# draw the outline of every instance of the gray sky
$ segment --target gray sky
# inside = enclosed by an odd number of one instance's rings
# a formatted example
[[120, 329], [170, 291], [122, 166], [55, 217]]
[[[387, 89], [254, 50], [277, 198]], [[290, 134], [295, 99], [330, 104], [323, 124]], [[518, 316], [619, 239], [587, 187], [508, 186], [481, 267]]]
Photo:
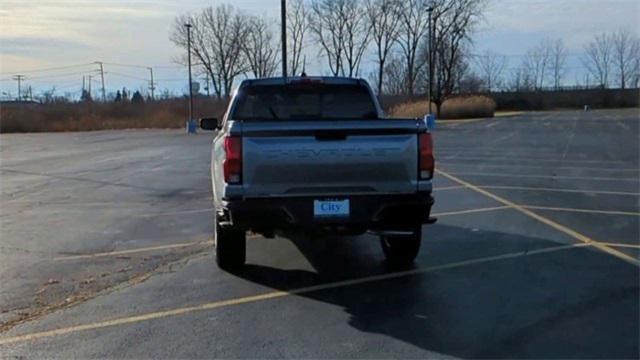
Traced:
[[[0, 4], [0, 85], [2, 91], [16, 93], [16, 85], [11, 76], [18, 73], [27, 75], [27, 82], [37, 91], [56, 85], [59, 93], [79, 91], [83, 75], [96, 75], [94, 61], [105, 61], [107, 89], [111, 90], [125, 86], [133, 90], [146, 86], [143, 80], [148, 78], [148, 69], [118, 66], [109, 64], [129, 64], [154, 67], [154, 74], [160, 89], [166, 88], [181, 92], [185, 86], [185, 70], [173, 62], [182, 51], [168, 41], [171, 25], [175, 15], [222, 3], [229, 3], [247, 13], [270, 16], [276, 19], [279, 14], [279, 0], [141, 1], [92, 0], [3, 0]], [[487, 50], [507, 55], [510, 67], [516, 66], [527, 49], [547, 38], [564, 40], [570, 55], [565, 83], [572, 83], [584, 73], [579, 57], [583, 52], [583, 45], [597, 33], [614, 31], [621, 28], [629, 29], [638, 34], [640, 21], [640, 0], [491, 0], [484, 20], [474, 37], [475, 46], [474, 53], [481, 53]], [[30, 71], [77, 64], [90, 64], [84, 66], [38, 72]], [[324, 65], [315, 59], [309, 69], [317, 71]], [[365, 68], [369, 67], [373, 57], [365, 59]]]

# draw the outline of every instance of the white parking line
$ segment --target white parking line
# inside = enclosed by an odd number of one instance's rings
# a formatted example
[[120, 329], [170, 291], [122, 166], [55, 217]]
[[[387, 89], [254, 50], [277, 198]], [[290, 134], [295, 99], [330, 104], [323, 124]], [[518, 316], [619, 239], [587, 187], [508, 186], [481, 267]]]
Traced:
[[513, 186], [490, 185], [477, 185], [478, 187], [486, 189], [509, 190], [539, 191], [548, 192], [555, 192], [578, 193], [584, 193], [599, 194], [612, 195], [635, 196], [640, 196], [640, 193], [632, 192], [611, 191], [603, 190], [579, 189], [555, 188], [545, 188], [533, 187]]
[[556, 211], [567, 212], [589, 213], [600, 214], [619, 215], [636, 216], [640, 216], [639, 212], [618, 211], [612, 210], [585, 209], [568, 208], [558, 207], [539, 206], [520, 204], [520, 206], [527, 209]]
[[519, 168], [563, 170], [579, 170], [604, 172], [631, 172], [640, 173], [640, 169], [636, 168], [614, 168], [592, 167], [570, 166], [556, 166], [542, 165], [508, 164], [470, 164], [459, 162], [448, 162], [442, 161], [439, 163], [447, 168], [456, 167], [463, 167], [468, 168], [472, 166], [476, 167], [491, 168], [505, 168], [510, 169]]
[[504, 177], [527, 178], [550, 179], [582, 180], [607, 181], [615, 181], [636, 182], [640, 181], [638, 178], [607, 177], [594, 177], [572, 176], [539, 175], [535, 174], [515, 174], [495, 173], [473, 172], [451, 172], [452, 175], [473, 176], [496, 177]]
[[620, 160], [601, 160], [579, 159], [549, 159], [532, 157], [510, 156], [494, 157], [496, 156], [467, 156], [464, 154], [457, 155], [457, 154], [446, 155], [440, 154], [439, 161], [445, 161], [452, 159], [472, 160], [493, 161], [513, 161], [517, 162], [530, 161], [538, 163], [593, 163], [612, 164], [616, 163], [623, 164], [627, 164], [627, 162]]

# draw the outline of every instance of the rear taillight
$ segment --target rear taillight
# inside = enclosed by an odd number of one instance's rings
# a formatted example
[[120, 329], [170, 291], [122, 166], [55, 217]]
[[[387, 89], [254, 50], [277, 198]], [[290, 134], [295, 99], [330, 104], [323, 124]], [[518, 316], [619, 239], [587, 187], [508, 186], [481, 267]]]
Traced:
[[225, 159], [223, 165], [224, 179], [226, 183], [234, 184], [238, 184], [242, 182], [242, 138], [237, 136], [227, 136], [224, 140]]
[[433, 153], [433, 145], [432, 138], [430, 133], [424, 133], [419, 135], [419, 175], [421, 179], [430, 179], [433, 177], [434, 167], [435, 163]]

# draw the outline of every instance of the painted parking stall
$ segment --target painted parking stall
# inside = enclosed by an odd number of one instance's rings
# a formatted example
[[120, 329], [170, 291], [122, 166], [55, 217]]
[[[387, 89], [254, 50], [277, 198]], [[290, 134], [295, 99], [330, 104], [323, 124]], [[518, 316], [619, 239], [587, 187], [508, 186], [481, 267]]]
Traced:
[[[101, 170], [89, 148], [77, 145], [83, 174], [46, 172], [58, 177], [47, 185], [60, 191], [24, 193], [12, 180], [3, 187], [3, 196], [13, 195], [14, 207], [5, 208], [3, 222], [25, 223], [20, 213], [35, 207], [31, 201], [40, 201], [51, 211], [64, 207], [61, 192], [76, 188], [72, 201], [93, 201], [96, 209], [107, 210], [119, 202], [104, 202], [119, 191], [128, 192], [129, 210], [138, 216], [113, 217], [123, 231], [85, 236], [84, 248], [76, 244], [82, 237], [67, 231], [67, 241], [52, 231], [52, 241], [43, 243], [39, 253], [22, 253], [58, 279], [87, 275], [73, 269], [92, 268], [104, 262], [126, 267], [145, 257], [175, 256], [166, 264], [149, 272], [143, 280], [109, 288], [74, 304], [45, 313], [0, 332], [0, 346], [3, 356], [46, 357], [337, 357], [469, 357], [620, 358], [637, 357], [639, 332], [638, 215], [638, 141], [638, 113], [634, 110], [527, 113], [509, 118], [440, 124], [434, 134], [436, 162], [434, 216], [440, 217], [437, 224], [425, 228], [421, 253], [412, 268], [392, 269], [385, 262], [374, 236], [324, 238], [304, 233], [279, 234], [273, 239], [251, 236], [246, 269], [232, 275], [214, 267], [210, 237], [197, 235], [207, 231], [207, 196], [185, 193], [182, 184], [170, 181], [157, 185], [155, 194], [124, 180], [133, 166], [123, 160], [109, 160], [114, 184], [80, 191], [72, 184], [96, 180]], [[118, 138], [136, 137], [141, 156], [166, 155], [164, 171], [167, 175], [179, 172], [177, 163], [192, 168], [207, 161], [209, 138], [204, 133], [188, 138], [178, 133], [116, 133]], [[15, 157], [5, 151], [3, 169], [33, 172], [44, 165]], [[160, 152], [169, 143], [181, 147], [197, 142], [205, 154], [189, 156]], [[160, 238], [162, 242], [124, 240], [149, 238], [167, 221], [183, 229]], [[343, 212], [344, 199], [320, 199], [320, 212]], [[206, 187], [208, 181], [206, 165], [201, 174], [189, 171], [188, 182]], [[7, 140], [26, 149], [36, 143], [29, 135]], [[115, 148], [122, 146], [111, 133], [96, 135]], [[64, 136], [89, 136], [62, 134], [40, 137], [36, 141], [65, 141]], [[3, 246], [7, 247], [20, 233], [3, 231]], [[172, 199], [190, 199], [181, 209], [171, 204]], [[67, 160], [60, 157], [55, 166], [64, 169]], [[626, 127], [607, 125], [610, 117]], [[43, 236], [33, 233], [33, 248]], [[16, 255], [3, 249], [3, 260]], [[42, 177], [19, 175], [37, 182]], [[83, 215], [97, 219], [98, 211]], [[3, 269], [3, 278], [13, 273]]]

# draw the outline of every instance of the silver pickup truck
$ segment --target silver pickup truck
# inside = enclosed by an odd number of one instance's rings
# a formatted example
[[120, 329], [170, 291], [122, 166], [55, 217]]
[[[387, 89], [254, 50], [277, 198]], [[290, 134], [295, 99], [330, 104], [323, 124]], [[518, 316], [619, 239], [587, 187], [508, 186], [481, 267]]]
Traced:
[[320, 229], [348, 235], [358, 235], [368, 231], [379, 235], [383, 251], [388, 261], [398, 265], [412, 262], [419, 251], [423, 224], [436, 222], [429, 214], [434, 201], [431, 195], [434, 164], [432, 138], [423, 120], [413, 119], [387, 119], [366, 81], [352, 78], [302, 77], [246, 80], [241, 83], [222, 119], [201, 119], [202, 129], [218, 131], [213, 141], [211, 168], [214, 208], [216, 257], [219, 267], [229, 270], [237, 269], [245, 263], [246, 249], [246, 231], [252, 231], [271, 238], [275, 231], [293, 228]]

